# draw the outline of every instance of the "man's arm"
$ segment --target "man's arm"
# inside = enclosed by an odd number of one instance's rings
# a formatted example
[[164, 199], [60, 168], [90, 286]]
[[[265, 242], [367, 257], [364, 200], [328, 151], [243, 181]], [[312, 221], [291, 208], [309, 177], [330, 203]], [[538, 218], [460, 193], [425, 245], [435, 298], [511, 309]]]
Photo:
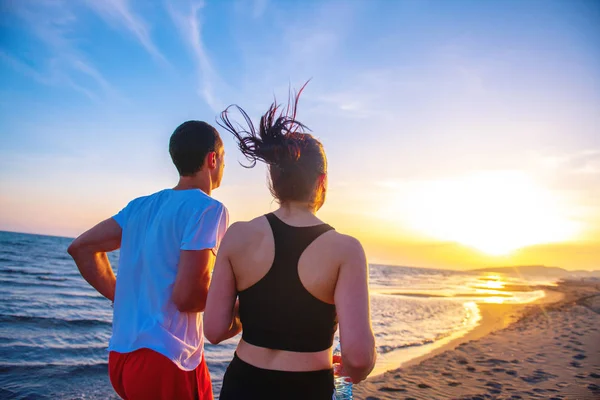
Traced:
[[122, 229], [119, 225], [112, 217], [101, 222], [81, 235], [72, 242], [67, 251], [71, 255], [84, 279], [101, 294], [109, 300], [114, 301], [116, 278], [112, 269], [106, 253], [120, 248], [121, 244]]
[[200, 312], [204, 311], [210, 280], [210, 276], [214, 263], [215, 257], [211, 249], [205, 249], [203, 250], [181, 250], [177, 274], [172, 294], [172, 301], [180, 312]]
[[204, 311], [211, 273], [214, 265], [216, 252], [227, 227], [228, 216], [227, 211], [223, 205], [219, 203], [204, 210], [190, 219], [185, 229], [180, 248], [180, 256], [177, 273], [171, 299], [180, 312], [200, 312]]

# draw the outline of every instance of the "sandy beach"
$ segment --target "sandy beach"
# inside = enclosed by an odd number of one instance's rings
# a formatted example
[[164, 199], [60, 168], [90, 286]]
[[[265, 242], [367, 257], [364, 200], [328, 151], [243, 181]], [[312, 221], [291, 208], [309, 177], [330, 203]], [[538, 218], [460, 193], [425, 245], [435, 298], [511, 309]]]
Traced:
[[597, 281], [592, 283], [574, 282], [564, 282], [555, 287], [544, 287], [547, 296], [532, 304], [479, 304], [482, 319], [477, 327], [465, 335], [450, 342], [426, 355], [402, 364], [399, 368], [371, 378], [355, 386], [355, 398], [360, 400], [413, 399], [600, 399], [600, 285]]

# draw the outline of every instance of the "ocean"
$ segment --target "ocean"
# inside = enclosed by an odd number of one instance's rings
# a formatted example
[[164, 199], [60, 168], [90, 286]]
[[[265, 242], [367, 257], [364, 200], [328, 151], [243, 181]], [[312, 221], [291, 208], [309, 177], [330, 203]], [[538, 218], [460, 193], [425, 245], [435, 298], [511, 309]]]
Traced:
[[[109, 382], [107, 371], [107, 345], [111, 332], [112, 309], [109, 302], [96, 292], [84, 281], [66, 250], [72, 239], [0, 231], [0, 290], [2, 294], [0, 305], [0, 399], [118, 399]], [[370, 265], [370, 278], [372, 317], [379, 357], [376, 373], [395, 366], [400, 362], [426, 353], [476, 326], [480, 318], [476, 302], [528, 302], [543, 296], [543, 291], [527, 289], [527, 285], [541, 282], [480, 273], [393, 266]], [[233, 338], [217, 346], [206, 343], [206, 356], [216, 396], [219, 392], [223, 374], [233, 354], [238, 338]], [[118, 268], [118, 251], [108, 254], [114, 269]]]

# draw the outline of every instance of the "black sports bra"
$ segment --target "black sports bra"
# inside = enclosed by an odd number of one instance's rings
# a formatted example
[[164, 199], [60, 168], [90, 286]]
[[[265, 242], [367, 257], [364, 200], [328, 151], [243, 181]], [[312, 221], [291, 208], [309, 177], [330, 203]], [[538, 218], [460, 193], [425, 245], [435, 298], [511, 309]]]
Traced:
[[239, 311], [243, 329], [242, 337], [247, 343], [266, 348], [299, 352], [316, 352], [328, 349], [332, 346], [334, 333], [337, 328], [337, 316], [335, 306], [321, 301], [308, 292], [301, 282], [298, 272], [298, 262], [305, 249], [322, 234], [335, 228], [326, 224], [304, 227], [295, 227], [286, 224], [271, 213], [266, 215], [274, 236], [275, 254], [273, 263], [267, 274], [255, 284], [239, 293]]

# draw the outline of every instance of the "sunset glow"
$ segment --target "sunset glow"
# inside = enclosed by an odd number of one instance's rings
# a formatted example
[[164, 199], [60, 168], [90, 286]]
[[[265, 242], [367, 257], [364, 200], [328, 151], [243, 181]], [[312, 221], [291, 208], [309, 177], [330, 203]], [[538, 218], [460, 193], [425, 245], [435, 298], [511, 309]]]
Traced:
[[579, 225], [567, 217], [567, 208], [555, 194], [539, 186], [525, 174], [517, 171], [492, 171], [475, 173], [461, 177], [427, 181], [407, 185], [398, 191], [396, 209], [390, 211], [398, 220], [406, 223], [417, 232], [439, 240], [456, 242], [476, 249], [490, 255], [504, 255], [522, 247], [539, 244], [552, 243], [575, 239], [579, 231]]

